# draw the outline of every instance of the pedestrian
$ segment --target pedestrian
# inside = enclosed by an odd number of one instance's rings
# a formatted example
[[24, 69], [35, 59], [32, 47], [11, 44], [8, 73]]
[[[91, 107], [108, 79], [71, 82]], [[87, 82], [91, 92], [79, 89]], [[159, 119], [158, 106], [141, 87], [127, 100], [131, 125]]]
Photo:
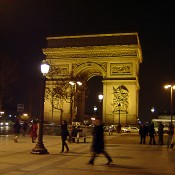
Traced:
[[170, 148], [168, 147], [173, 148], [174, 144], [174, 137], [173, 139], [174, 131], [174, 126], [170, 121], [168, 128], [168, 135], [167, 144], [167, 148]]
[[115, 126], [110, 125], [112, 126], [109, 126], [108, 133], [109, 131], [109, 135], [113, 135], [114, 127]]
[[67, 143], [65, 142], [67, 142], [67, 138], [69, 135], [69, 133], [67, 127], [67, 121], [65, 120], [64, 119], [61, 123], [61, 134], [62, 148], [60, 153], [63, 153], [64, 151], [64, 147], [66, 147], [66, 154], [69, 150], [69, 148]]
[[94, 163], [94, 161], [98, 154], [103, 154], [106, 158], [109, 161], [105, 164], [108, 165], [111, 163], [112, 163], [112, 159], [105, 150], [104, 135], [103, 125], [100, 119], [98, 118], [97, 117], [94, 121], [94, 125], [92, 133], [93, 138], [91, 148], [92, 155], [88, 163], [88, 165], [93, 165]]
[[38, 128], [38, 125], [36, 120], [33, 120], [33, 122], [31, 126], [31, 133], [32, 143], [36, 143], [35, 142], [38, 136], [37, 132]]
[[22, 126], [23, 132], [23, 136], [25, 137], [28, 127], [28, 124], [26, 120], [25, 120]]
[[150, 138], [149, 143], [150, 145], [154, 144], [152, 145], [156, 145], [155, 137], [155, 133], [154, 124], [152, 121], [151, 124], [149, 128], [149, 134]]
[[141, 143], [145, 144], [146, 143], [146, 139], [147, 131], [146, 125], [142, 124], [141, 123], [139, 130], [140, 140], [140, 144], [143, 144]]
[[161, 121], [158, 126], [158, 143], [159, 145], [163, 145], [163, 136], [164, 130], [164, 126]]
[[74, 124], [72, 127], [71, 136], [71, 140], [74, 144], [75, 142], [75, 137], [77, 140], [78, 129]]
[[16, 142], [17, 144], [20, 133], [21, 126], [19, 122], [19, 119], [16, 119], [15, 123], [13, 127], [14, 129], [14, 133], [15, 135], [14, 142]]

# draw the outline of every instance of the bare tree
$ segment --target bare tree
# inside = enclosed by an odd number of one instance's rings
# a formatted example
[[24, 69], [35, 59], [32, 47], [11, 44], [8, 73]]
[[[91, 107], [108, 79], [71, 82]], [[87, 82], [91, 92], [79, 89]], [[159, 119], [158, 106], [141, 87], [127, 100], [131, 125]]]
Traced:
[[2, 106], [4, 105], [8, 95], [9, 95], [9, 94], [11, 90], [11, 86], [10, 86], [15, 80], [16, 82], [17, 76], [17, 61], [12, 60], [12, 58], [5, 54], [4, 53], [0, 53], [0, 111], [2, 110]]

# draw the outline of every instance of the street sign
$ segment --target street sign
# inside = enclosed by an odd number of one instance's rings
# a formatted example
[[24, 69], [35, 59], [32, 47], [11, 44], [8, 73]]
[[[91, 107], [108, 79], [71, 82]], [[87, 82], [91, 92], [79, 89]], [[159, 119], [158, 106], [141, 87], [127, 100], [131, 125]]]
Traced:
[[17, 112], [23, 112], [24, 110], [24, 104], [18, 104], [17, 107]]

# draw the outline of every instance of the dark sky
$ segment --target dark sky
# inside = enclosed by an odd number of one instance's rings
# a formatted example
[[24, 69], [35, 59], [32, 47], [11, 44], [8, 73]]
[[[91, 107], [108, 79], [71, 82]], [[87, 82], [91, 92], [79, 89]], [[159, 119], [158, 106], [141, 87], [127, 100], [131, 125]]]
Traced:
[[[39, 77], [39, 64], [42, 59], [42, 48], [46, 48], [46, 37], [49, 36], [75, 35], [86, 34], [111, 33], [130, 32], [138, 32], [141, 44], [143, 56], [143, 62], [140, 66], [139, 78], [140, 86], [139, 111], [139, 118], [149, 118], [151, 114], [151, 107], [155, 107], [157, 112], [162, 112], [170, 110], [170, 92], [164, 90], [163, 85], [168, 82], [175, 83], [174, 54], [174, 43], [175, 37], [174, 33], [175, 29], [175, 17], [173, 5], [167, 2], [160, 3], [155, 3], [132, 1], [115, 1], [117, 0], [103, 2], [95, 0], [91, 1], [85, 1], [47, 0], [0, 0], [0, 50], [2, 51], [6, 50], [11, 55], [19, 59], [20, 60], [22, 75], [28, 79], [32, 79], [34, 76]], [[18, 88], [15, 92], [20, 91], [23, 97], [22, 90]]]

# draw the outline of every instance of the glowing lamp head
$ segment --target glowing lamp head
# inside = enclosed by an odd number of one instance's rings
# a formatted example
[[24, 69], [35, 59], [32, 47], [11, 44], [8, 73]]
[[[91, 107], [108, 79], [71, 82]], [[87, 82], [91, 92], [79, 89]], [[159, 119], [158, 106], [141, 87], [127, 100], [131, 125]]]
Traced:
[[43, 62], [41, 65], [41, 72], [44, 76], [45, 75], [49, 72], [50, 66], [47, 62]]

